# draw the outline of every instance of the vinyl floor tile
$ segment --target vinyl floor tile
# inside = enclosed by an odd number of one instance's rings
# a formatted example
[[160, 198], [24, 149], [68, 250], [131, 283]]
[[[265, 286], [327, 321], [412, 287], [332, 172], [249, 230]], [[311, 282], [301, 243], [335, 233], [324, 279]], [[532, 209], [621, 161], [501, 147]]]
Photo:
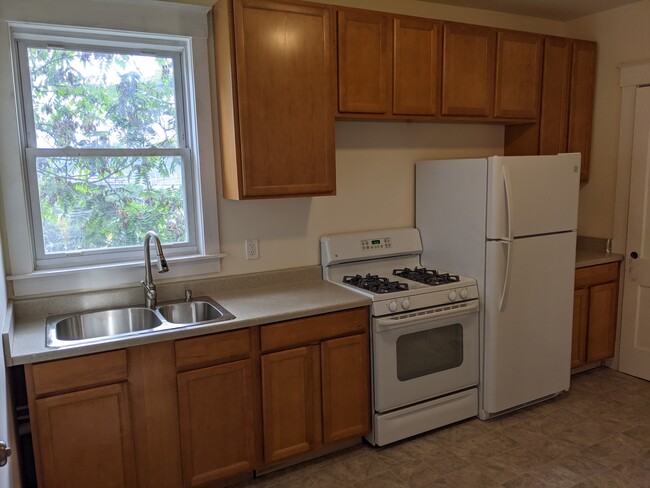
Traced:
[[249, 482], [232, 485], [238, 488], [395, 488], [491, 488], [549, 488], [650, 488], [650, 383], [606, 368], [598, 368], [572, 377], [571, 389], [554, 399], [487, 421], [472, 419], [426, 433], [385, 447], [377, 448], [364, 444], [308, 462], [259, 477]]

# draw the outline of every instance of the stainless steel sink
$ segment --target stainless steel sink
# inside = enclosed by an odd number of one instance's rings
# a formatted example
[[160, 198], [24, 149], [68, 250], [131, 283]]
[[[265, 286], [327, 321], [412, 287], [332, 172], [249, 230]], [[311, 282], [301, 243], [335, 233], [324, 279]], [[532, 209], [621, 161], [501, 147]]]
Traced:
[[118, 337], [122, 337], [201, 324], [206, 324], [234, 319], [236, 317], [216, 302], [208, 298], [201, 298], [194, 301], [162, 304], [154, 310], [143, 307], [130, 307], [48, 317], [46, 323], [46, 346], [55, 348], [107, 341]]
[[171, 324], [196, 324], [219, 321], [229, 320], [235, 318], [232, 314], [211, 299], [206, 298], [203, 298], [192, 301], [186, 302], [185, 301], [159, 305], [158, 310], [164, 319]]

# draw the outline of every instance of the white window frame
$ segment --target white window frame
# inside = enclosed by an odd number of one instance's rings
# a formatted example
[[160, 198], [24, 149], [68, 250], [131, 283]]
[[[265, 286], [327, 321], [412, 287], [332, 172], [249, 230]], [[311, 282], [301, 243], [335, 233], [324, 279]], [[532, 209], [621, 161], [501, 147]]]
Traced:
[[[14, 223], [6, 216], [11, 271], [8, 279], [13, 282], [14, 296], [74, 291], [133, 285], [142, 279], [143, 247], [82, 252], [43, 256], [41, 225], [35, 166], [36, 157], [51, 155], [79, 155], [92, 149], [35, 149], [35, 135], [29, 133], [31, 111], [31, 93], [20, 83], [29, 83], [28, 65], [19, 61], [26, 53], [26, 47], [39, 43], [109, 50], [117, 52], [140, 50], [149, 53], [176, 56], [180, 70], [176, 70], [178, 92], [177, 103], [180, 146], [185, 146], [180, 152], [184, 160], [184, 180], [192, 184], [186, 184], [187, 217], [189, 243], [164, 245], [170, 268], [164, 279], [213, 275], [220, 271], [220, 257], [218, 237], [216, 185], [212, 136], [211, 113], [197, 106], [196, 99], [210, 100], [209, 71], [204, 61], [208, 53], [207, 39], [182, 36], [147, 34], [109, 30], [17, 23], [9, 23], [14, 71], [14, 81], [20, 134], [23, 207], [19, 208], [5, 199], [5, 214], [16, 210], [27, 217], [28, 222]], [[166, 149], [148, 150], [114, 149], [116, 154], [137, 155], [169, 153]], [[174, 155], [178, 155], [179, 149], [173, 149]]]

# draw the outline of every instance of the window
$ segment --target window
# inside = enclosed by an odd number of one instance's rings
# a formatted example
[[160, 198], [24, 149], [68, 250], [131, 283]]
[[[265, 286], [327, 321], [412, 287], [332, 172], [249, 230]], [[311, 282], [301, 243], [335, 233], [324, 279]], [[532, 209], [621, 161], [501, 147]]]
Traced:
[[22, 41], [19, 50], [27, 142], [26, 159], [37, 267], [59, 266], [65, 261], [76, 264], [124, 259], [121, 254], [140, 247], [147, 230], [156, 230], [163, 243], [177, 247], [195, 247], [194, 224], [192, 170], [184, 129], [180, 57], [179, 53], [147, 52], [125, 49], [106, 50], [91, 46]]
[[[191, 39], [110, 31], [20, 25], [13, 29], [16, 84], [21, 97], [17, 101], [23, 129], [23, 169], [29, 244], [31, 251], [31, 274], [92, 268], [98, 266], [138, 265], [143, 259], [142, 242], [147, 231], [154, 230], [158, 233], [170, 261], [197, 258], [218, 258], [218, 243], [206, 244], [206, 236], [216, 236], [216, 187], [204, 181], [214, 181], [212, 152], [201, 167], [195, 102], [196, 92]], [[198, 274], [218, 271], [218, 266], [203, 269]], [[212, 150], [212, 140], [203, 142]]]

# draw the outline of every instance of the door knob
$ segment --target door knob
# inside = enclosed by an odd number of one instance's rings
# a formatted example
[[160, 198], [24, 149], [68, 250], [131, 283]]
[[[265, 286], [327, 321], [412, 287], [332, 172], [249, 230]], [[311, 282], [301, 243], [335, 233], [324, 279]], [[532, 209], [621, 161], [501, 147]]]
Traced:
[[12, 452], [11, 450], [4, 441], [0, 441], [0, 467], [5, 466], [7, 463], [8, 458], [11, 456]]
[[630, 257], [633, 259], [637, 259], [638, 257], [638, 253], [636, 251], [632, 251], [630, 254]]

